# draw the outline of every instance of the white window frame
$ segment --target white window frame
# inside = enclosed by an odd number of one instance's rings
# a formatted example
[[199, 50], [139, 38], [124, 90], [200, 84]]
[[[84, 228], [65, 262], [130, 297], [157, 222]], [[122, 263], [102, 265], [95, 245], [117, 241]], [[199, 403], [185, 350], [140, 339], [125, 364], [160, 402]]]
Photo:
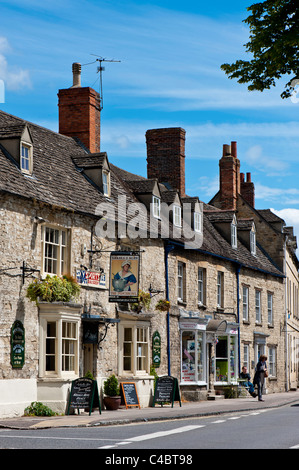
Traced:
[[243, 285], [242, 288], [242, 300], [243, 310], [242, 308], [243, 314], [243, 321], [249, 322], [249, 287], [245, 285]]
[[159, 197], [153, 195], [152, 198], [152, 213], [153, 217], [160, 219], [161, 215], [161, 201]]
[[267, 292], [267, 307], [268, 317], [267, 315], [268, 321], [268, 325], [273, 326], [273, 293], [269, 292]]
[[231, 245], [233, 248], [237, 248], [237, 224], [235, 216], [234, 215], [231, 225]]
[[267, 367], [269, 375], [269, 376], [274, 377], [278, 376], [277, 375], [276, 364], [276, 355], [277, 349], [276, 347], [268, 346], [268, 352]]
[[224, 290], [224, 273], [221, 271], [217, 271], [217, 307], [219, 308], [223, 308], [224, 306], [224, 294], [223, 296]]
[[256, 233], [255, 226], [254, 223], [250, 232], [250, 248], [251, 254], [255, 256], [256, 254]]
[[177, 274], [177, 291], [178, 301], [180, 302], [184, 302], [185, 300], [185, 264], [182, 262], [178, 262], [177, 269], [178, 269]]
[[203, 305], [205, 304], [206, 292], [206, 269], [201, 267], [198, 267], [198, 305]]
[[[140, 376], [149, 375], [150, 369], [150, 351], [149, 346], [150, 323], [145, 321], [130, 321], [123, 320], [118, 324], [119, 332], [119, 375], [124, 376]], [[124, 365], [125, 343], [131, 343], [130, 354], [126, 357], [130, 357], [131, 365], [130, 369], [125, 369]], [[130, 329], [132, 334], [130, 341], [125, 341], [125, 329]], [[137, 336], [141, 331], [144, 336], [142, 338]], [[141, 361], [143, 364], [143, 368], [140, 367]]]
[[262, 315], [261, 300], [261, 291], [257, 289], [255, 291], [255, 309], [256, 317], [255, 322], [259, 324], [262, 323], [262, 318], [261, 313]]
[[243, 347], [243, 361], [242, 366], [245, 366], [249, 372], [250, 368], [250, 351], [249, 344], [244, 344]]
[[[80, 309], [77, 309], [77, 314], [75, 311], [69, 312], [67, 308], [56, 307], [49, 305], [41, 306], [39, 315], [40, 317], [40, 332], [39, 377], [50, 378], [57, 378], [68, 379], [78, 377], [79, 371], [79, 335], [80, 313]], [[55, 324], [55, 336], [51, 337], [47, 337], [47, 327], [49, 323]], [[47, 357], [53, 354], [55, 367], [52, 370], [47, 370]], [[64, 325], [71, 325], [73, 335], [70, 337], [63, 335]], [[49, 340], [52, 342], [52, 348], [50, 353], [47, 345]], [[66, 367], [67, 359], [73, 364], [73, 367]], [[67, 346], [70, 346], [69, 350]]]
[[181, 227], [181, 207], [177, 205], [174, 205], [173, 208], [173, 222], [175, 226], [180, 227]]
[[[41, 236], [42, 258], [42, 275], [46, 276], [47, 274], [61, 276], [70, 271], [70, 231], [65, 228], [45, 224], [41, 226]], [[50, 267], [51, 263], [53, 267]]]
[[[207, 382], [207, 366], [206, 368], [207, 357], [206, 352], [207, 348], [206, 337], [206, 333], [204, 330], [194, 329], [189, 329], [185, 328], [181, 329], [180, 336], [181, 363], [181, 383], [185, 385], [189, 383], [190, 384], [205, 385]], [[187, 380], [187, 378], [184, 378], [183, 367], [183, 353], [182, 349], [183, 345], [183, 336], [185, 332], [194, 334], [194, 344], [195, 346], [193, 351], [195, 359], [194, 364], [195, 369], [194, 372], [194, 380]], [[202, 367], [202, 380], [198, 380], [199, 374], [199, 366]], [[199, 353], [198, 344], [199, 336], [201, 336], [201, 350]], [[199, 360], [202, 362], [199, 365]]]
[[[237, 383], [238, 375], [238, 336], [235, 334], [226, 333], [222, 334], [218, 334], [218, 338], [220, 342], [221, 337], [226, 338], [227, 346], [227, 357], [221, 356], [217, 356], [217, 342], [215, 350], [215, 365], [216, 369], [215, 370], [216, 374], [215, 380], [215, 384], [220, 384]], [[222, 361], [227, 363], [227, 377], [225, 381], [224, 376], [221, 380], [217, 380], [218, 372], [218, 362], [221, 363]]]
[[201, 233], [202, 231], [202, 216], [201, 212], [194, 212], [194, 231]]
[[[21, 141], [20, 148], [20, 168], [23, 173], [28, 174], [32, 174], [33, 168], [33, 146], [28, 143]], [[26, 155], [23, 154], [23, 150], [26, 151]]]
[[105, 196], [110, 197], [111, 192], [110, 189], [110, 172], [106, 170], [102, 170], [102, 177], [103, 193]]

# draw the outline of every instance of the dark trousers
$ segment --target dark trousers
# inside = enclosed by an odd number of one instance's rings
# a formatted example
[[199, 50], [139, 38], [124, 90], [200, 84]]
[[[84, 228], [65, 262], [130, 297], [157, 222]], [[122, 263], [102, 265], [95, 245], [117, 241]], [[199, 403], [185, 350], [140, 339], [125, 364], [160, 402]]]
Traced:
[[261, 398], [262, 400], [263, 388], [264, 383], [260, 381], [259, 380], [257, 384], [258, 386], [258, 397], [259, 401]]

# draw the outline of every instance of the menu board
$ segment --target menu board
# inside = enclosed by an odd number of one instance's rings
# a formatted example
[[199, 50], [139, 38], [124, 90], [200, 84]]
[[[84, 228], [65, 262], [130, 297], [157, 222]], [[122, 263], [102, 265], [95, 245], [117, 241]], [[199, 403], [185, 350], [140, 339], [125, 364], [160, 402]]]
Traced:
[[78, 410], [84, 408], [89, 408], [89, 414], [91, 414], [92, 408], [98, 407], [101, 415], [101, 409], [100, 404], [97, 384], [96, 380], [94, 380], [84, 377], [72, 381], [72, 386], [70, 395], [69, 399], [68, 410], [67, 414], [69, 414], [70, 408], [77, 408]]
[[180, 391], [179, 393], [178, 379], [170, 376], [158, 377], [156, 384], [154, 396], [153, 406], [155, 406], [155, 403], [160, 403], [162, 407], [164, 403], [171, 403], [173, 408], [174, 401], [179, 401], [181, 407]]
[[136, 384], [133, 382], [122, 382], [121, 385], [122, 398], [124, 399], [126, 407], [127, 408], [131, 406], [136, 406], [140, 407], [138, 396], [136, 388]]

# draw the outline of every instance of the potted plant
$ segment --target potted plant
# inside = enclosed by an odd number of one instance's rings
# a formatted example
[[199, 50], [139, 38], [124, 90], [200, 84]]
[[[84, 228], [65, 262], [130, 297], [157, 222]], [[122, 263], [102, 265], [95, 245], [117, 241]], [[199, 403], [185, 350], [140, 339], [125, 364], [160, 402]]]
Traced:
[[46, 302], [69, 302], [74, 298], [78, 297], [80, 291], [80, 287], [74, 277], [65, 275], [64, 274], [62, 277], [46, 275], [45, 279], [36, 279], [28, 285], [26, 296], [32, 301], [35, 301], [37, 304], [39, 300]]
[[119, 385], [118, 381], [115, 375], [113, 373], [104, 383], [104, 393], [105, 395], [103, 400], [105, 406], [107, 410], [117, 410], [119, 407], [121, 403], [121, 399]]

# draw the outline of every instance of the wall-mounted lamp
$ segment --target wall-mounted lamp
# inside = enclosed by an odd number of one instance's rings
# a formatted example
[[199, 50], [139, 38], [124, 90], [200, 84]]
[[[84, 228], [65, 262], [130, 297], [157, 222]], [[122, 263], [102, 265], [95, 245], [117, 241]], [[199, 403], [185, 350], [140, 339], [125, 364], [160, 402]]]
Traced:
[[34, 219], [34, 223], [39, 224], [46, 222], [47, 221], [43, 218], [38, 216], [35, 216]]

